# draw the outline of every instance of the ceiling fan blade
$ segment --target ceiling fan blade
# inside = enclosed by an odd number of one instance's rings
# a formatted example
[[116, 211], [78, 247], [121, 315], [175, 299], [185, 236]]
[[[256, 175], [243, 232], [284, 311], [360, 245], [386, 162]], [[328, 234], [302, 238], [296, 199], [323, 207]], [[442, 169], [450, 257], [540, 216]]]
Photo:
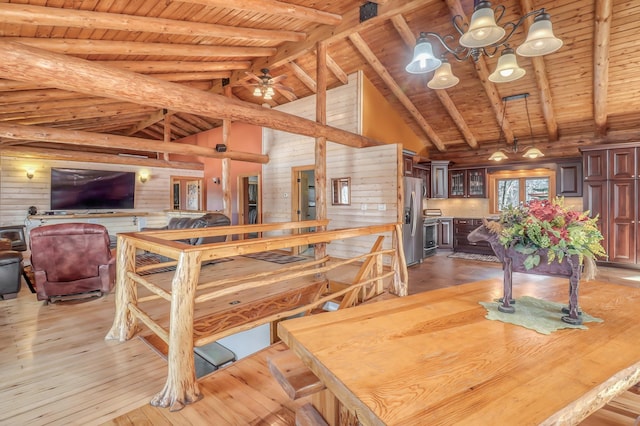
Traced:
[[274, 84], [273, 87], [279, 90], [284, 90], [288, 91], [292, 93], [294, 93], [293, 89], [287, 86], [280, 84]]
[[256, 80], [258, 82], [262, 82], [262, 80], [256, 75], [250, 72], [245, 71], [245, 74], [251, 78]]
[[270, 84], [274, 84], [278, 83], [283, 80], [287, 78], [287, 75], [283, 75], [285, 74], [277, 76], [276, 77], [272, 77], [269, 81]]

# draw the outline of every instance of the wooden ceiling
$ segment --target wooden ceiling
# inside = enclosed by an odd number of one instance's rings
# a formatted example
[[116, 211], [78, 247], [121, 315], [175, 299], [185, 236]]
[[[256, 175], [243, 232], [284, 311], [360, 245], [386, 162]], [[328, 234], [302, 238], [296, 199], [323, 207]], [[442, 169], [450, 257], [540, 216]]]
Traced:
[[[537, 145], [549, 158], [578, 156], [578, 147], [597, 143], [636, 141], [640, 136], [640, 43], [636, 40], [640, 24], [640, 2], [631, 0], [495, 0], [507, 9], [503, 21], [517, 21], [524, 12], [544, 7], [551, 16], [555, 33], [565, 44], [558, 52], [539, 58], [517, 58], [527, 75], [515, 82], [495, 84], [486, 79], [496, 66], [498, 56], [458, 62], [451, 60], [453, 71], [461, 80], [456, 87], [437, 91], [425, 87], [430, 75], [412, 75], [403, 70], [411, 58], [416, 35], [421, 31], [455, 34], [450, 18], [458, 13], [470, 18], [473, 8], [473, 0], [377, 0], [377, 15], [360, 23], [361, 0], [322, 1], [312, 0], [53, 0], [0, 2], [0, 47], [17, 50], [15, 43], [55, 54], [54, 59], [68, 66], [67, 59], [79, 58], [103, 66], [141, 74], [203, 91], [221, 94], [259, 105], [266, 101], [253, 96], [246, 73], [268, 68], [272, 76], [287, 75], [283, 83], [292, 88], [295, 95], [279, 90], [268, 104], [275, 106], [316, 93], [316, 46], [321, 40], [327, 44], [328, 88], [345, 84], [348, 75], [361, 69], [422, 139], [431, 159], [448, 159], [460, 164], [481, 164], [498, 147], [511, 146], [515, 137], [523, 145]], [[7, 62], [0, 66], [0, 149], [11, 152], [63, 149], [88, 152], [125, 152], [121, 145], [115, 150], [106, 143], [91, 144], [103, 135], [75, 133], [90, 140], [80, 146], [67, 144], [65, 132], [52, 143], [30, 132], [20, 135], [21, 126], [37, 126], [45, 131], [77, 131], [159, 141], [175, 140], [222, 125], [221, 116], [160, 107], [142, 95], [133, 102], [99, 90], [70, 91], [63, 72], [45, 81], [28, 69]], [[525, 28], [519, 28], [510, 45], [515, 48], [525, 40]], [[507, 102], [505, 114], [502, 97], [528, 93], [528, 98]], [[133, 144], [137, 152], [147, 152], [148, 144], [138, 146], [132, 138]], [[499, 128], [504, 113], [503, 135]], [[526, 115], [529, 109], [531, 132]]]

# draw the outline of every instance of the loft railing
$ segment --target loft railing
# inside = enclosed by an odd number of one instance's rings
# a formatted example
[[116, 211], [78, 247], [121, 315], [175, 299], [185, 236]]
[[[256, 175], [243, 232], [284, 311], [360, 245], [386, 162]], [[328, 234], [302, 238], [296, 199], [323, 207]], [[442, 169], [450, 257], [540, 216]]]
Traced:
[[[168, 376], [164, 389], [152, 399], [151, 404], [176, 410], [201, 398], [195, 375], [193, 349], [236, 333], [315, 309], [332, 300], [344, 309], [383, 292], [385, 280], [389, 283], [389, 292], [402, 296], [407, 294], [407, 272], [402, 245], [401, 226], [394, 224], [300, 233], [304, 229], [327, 226], [328, 220], [203, 228], [188, 230], [168, 230], [118, 234], [117, 259], [116, 306], [113, 325], [105, 339], [124, 341], [133, 338], [141, 322], [168, 345]], [[239, 268], [233, 276], [208, 274], [207, 262], [264, 252], [371, 236], [377, 237], [370, 251], [345, 259], [323, 258], [283, 265], [274, 270], [244, 273]], [[325, 274], [350, 264], [356, 264], [360, 267], [352, 282], [330, 283]], [[157, 267], [176, 267], [169, 288], [144, 272]], [[229, 296], [256, 294], [262, 291], [269, 296], [243, 305], [223, 308]], [[136, 266], [136, 254], [142, 251], [164, 256], [167, 261], [151, 266]], [[229, 241], [195, 246], [180, 242], [195, 236], [204, 237], [225, 236]], [[230, 237], [257, 232], [262, 238], [230, 241]], [[391, 248], [383, 249], [383, 239], [391, 236]], [[138, 298], [138, 289], [144, 289], [147, 295]], [[264, 236], [274, 234], [291, 233], [287, 235]]]

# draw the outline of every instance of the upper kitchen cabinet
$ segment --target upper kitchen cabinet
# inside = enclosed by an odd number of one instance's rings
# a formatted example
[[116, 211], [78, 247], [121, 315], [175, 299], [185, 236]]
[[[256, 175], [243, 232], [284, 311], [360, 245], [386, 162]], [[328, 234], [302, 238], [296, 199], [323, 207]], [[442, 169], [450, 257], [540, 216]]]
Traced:
[[620, 148], [609, 150], [609, 156], [608, 179], [633, 179], [637, 177], [636, 162], [636, 152], [637, 148], [633, 147], [626, 148]]
[[607, 179], [608, 159], [608, 151], [603, 149], [604, 150], [598, 150], [588, 151], [583, 153], [584, 177], [584, 181], [599, 181]]
[[449, 170], [449, 198], [486, 198], [486, 169], [482, 168], [477, 169], [455, 169]]
[[430, 198], [448, 198], [448, 167], [449, 161], [431, 161], [431, 191]]

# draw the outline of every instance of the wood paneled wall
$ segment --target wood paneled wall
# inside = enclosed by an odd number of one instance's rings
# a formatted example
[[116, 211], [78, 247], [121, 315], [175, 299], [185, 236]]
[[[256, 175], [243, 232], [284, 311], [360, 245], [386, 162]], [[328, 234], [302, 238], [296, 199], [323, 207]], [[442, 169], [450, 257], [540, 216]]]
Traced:
[[[186, 176], [203, 177], [203, 171], [104, 164], [21, 158], [2, 156], [0, 160], [0, 226], [19, 224], [26, 224], [30, 226], [47, 223], [50, 219], [45, 219], [42, 223], [30, 224], [27, 211], [30, 206], [35, 206], [40, 214], [50, 209], [50, 168], [55, 167], [80, 168], [87, 169], [129, 171], [138, 173], [144, 169], [151, 175], [146, 183], [142, 183], [136, 178], [135, 208], [130, 210], [124, 208], [121, 212], [131, 212], [133, 216], [126, 218], [95, 218], [94, 222], [104, 224], [112, 232], [129, 232], [137, 230], [139, 226], [163, 226], [166, 222], [166, 212], [170, 207], [170, 176]], [[144, 216], [134, 223], [133, 214], [140, 212], [153, 212], [162, 214]], [[32, 167], [35, 171], [33, 179], [26, 178], [26, 167]], [[62, 217], [50, 218], [57, 222], [66, 220]], [[84, 219], [75, 221], [88, 221]]]
[[[393, 144], [357, 149], [333, 143], [327, 143], [327, 215], [330, 229], [386, 223], [396, 223], [398, 194], [397, 145]], [[292, 220], [292, 167], [314, 166], [314, 139], [269, 129], [263, 129], [263, 153], [270, 155], [270, 163], [263, 165], [263, 222], [279, 222]], [[352, 74], [347, 85], [327, 91], [327, 125], [360, 134], [361, 123], [359, 74]], [[363, 238], [346, 242], [334, 241], [326, 248], [329, 255], [343, 258], [370, 251], [373, 239]], [[348, 176], [351, 180], [351, 205], [331, 206], [330, 180]], [[315, 95], [280, 106], [275, 109], [311, 119], [315, 119]]]

